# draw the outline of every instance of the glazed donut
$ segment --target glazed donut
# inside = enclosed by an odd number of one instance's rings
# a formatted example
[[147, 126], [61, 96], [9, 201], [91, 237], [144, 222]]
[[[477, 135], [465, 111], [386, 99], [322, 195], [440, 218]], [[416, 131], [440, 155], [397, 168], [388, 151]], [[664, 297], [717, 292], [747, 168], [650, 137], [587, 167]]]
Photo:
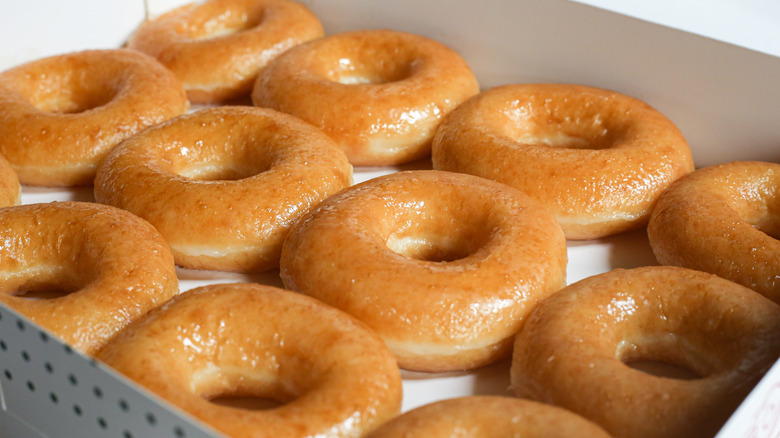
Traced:
[[17, 176], [9, 162], [0, 155], [0, 208], [19, 204], [21, 201], [21, 187]]
[[44, 186], [91, 185], [96, 168], [107, 152], [122, 140], [146, 127], [160, 122], [185, 112], [189, 105], [180, 83], [170, 72], [152, 58], [130, 50], [93, 50], [50, 57], [31, 62], [0, 73], [0, 152], [14, 167], [22, 184]]
[[393, 419], [371, 434], [368, 438], [441, 438], [464, 437], [480, 438], [489, 437], [539, 438], [567, 438], [574, 437], [609, 438], [608, 434], [595, 424], [564, 409], [531, 401], [508, 397], [490, 396], [469, 396], [445, 400], [422, 406]]
[[87, 354], [93, 354], [110, 338], [136, 318], [178, 293], [178, 284], [172, 254], [158, 232], [148, 223], [122, 210], [92, 203], [60, 202], [48, 204], [31, 204], [0, 209], [0, 264], [0, 302], [14, 309], [60, 337], [67, 344]]
[[431, 139], [442, 117], [479, 90], [477, 81], [469, 67], [459, 55], [438, 42], [416, 35], [386, 30], [372, 30], [337, 34], [299, 46], [285, 53], [268, 66], [259, 76], [252, 93], [253, 102], [257, 106], [272, 108], [295, 115], [321, 128], [340, 144], [353, 164], [362, 166], [389, 165], [412, 161], [429, 155]]
[[277, 56], [295, 45], [321, 37], [323, 30], [319, 20], [301, 4], [288, 0], [209, 0], [203, 3], [191, 3], [168, 12], [153, 20], [143, 23], [128, 41], [128, 47], [152, 55], [172, 71], [183, 83], [191, 102], [210, 103], [236, 98], [249, 94], [258, 72]]
[[402, 368], [420, 371], [444, 371], [476, 368], [509, 356], [513, 337], [526, 317], [538, 302], [564, 286], [567, 255], [564, 237], [553, 217], [536, 202], [508, 186], [468, 175], [434, 171], [408, 171], [377, 178], [349, 188], [325, 201], [297, 223], [285, 242], [282, 251], [280, 275], [286, 287], [317, 298], [356, 317], [378, 332], [393, 352]]
[[[569, 286], [541, 303], [527, 320], [516, 339], [511, 370], [511, 385], [517, 395], [563, 407], [594, 421], [615, 437], [711, 437], [780, 355], [780, 306], [751, 290], [713, 275], [683, 268], [654, 266], [627, 270], [617, 270], [587, 278]], [[655, 376], [627, 366], [636, 361], [658, 361], [687, 369], [701, 377], [690, 380]]]
[[658, 196], [676, 179], [693, 170], [691, 152], [681, 133], [667, 118], [641, 101], [613, 92], [584, 86], [549, 84], [520, 84], [498, 87], [484, 92], [465, 103], [444, 120], [433, 141], [433, 165], [435, 169], [467, 173], [499, 181], [519, 189], [540, 202], [553, 212], [568, 239], [589, 239], [602, 237], [643, 226]]
[[[99, 359], [151, 391], [230, 437], [361, 437], [399, 412], [401, 400], [401, 377], [392, 355], [377, 336], [356, 320], [341, 312], [308, 297], [268, 286], [253, 284], [222, 284], [200, 287], [183, 293], [126, 329], [101, 351]], [[269, 410], [249, 410], [219, 405], [210, 401], [227, 396], [252, 396], [269, 398], [281, 402], [282, 406]]]
[[294, 221], [323, 199], [351, 184], [352, 170], [345, 156], [335, 143], [319, 130], [291, 116], [270, 110], [248, 107], [218, 107], [184, 115], [149, 129], [125, 141], [112, 151], [98, 170], [94, 188], [96, 201], [128, 210], [149, 221], [160, 231], [171, 247], [178, 265], [192, 268], [247, 272], [257, 272], [277, 267], [283, 239]]
[[757, 162], [734, 162], [700, 169], [676, 182], [661, 196], [648, 224], [648, 236], [655, 256], [661, 264], [679, 266], [709, 272], [756, 290], [776, 302], [780, 303], [780, 220], [780, 164]]

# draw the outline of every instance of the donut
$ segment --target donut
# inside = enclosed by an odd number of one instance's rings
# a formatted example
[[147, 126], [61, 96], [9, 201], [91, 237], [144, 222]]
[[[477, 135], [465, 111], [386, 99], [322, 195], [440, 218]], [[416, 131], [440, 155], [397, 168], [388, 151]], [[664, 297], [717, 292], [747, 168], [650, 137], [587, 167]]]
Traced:
[[130, 50], [118, 49], [114, 50], [92, 50], [49, 57], [30, 62], [0, 73], [0, 153], [12, 164], [22, 184], [40, 186], [71, 186], [92, 184], [96, 168], [108, 151], [125, 138], [145, 128], [185, 112], [189, 105], [180, 83], [171, 73], [151, 57]]
[[653, 253], [661, 264], [685, 267], [715, 274], [755, 290], [780, 304], [780, 216], [780, 164], [761, 162], [733, 162], [699, 169], [675, 183], [662, 195], [650, 218], [647, 231]]
[[595, 424], [563, 409], [531, 401], [509, 397], [493, 396], [467, 396], [458, 398], [443, 400], [416, 408], [386, 423], [373, 433], [369, 434], [367, 438], [441, 438], [464, 437], [480, 438], [499, 437], [526, 438], [567, 438], [574, 437], [609, 438], [608, 434]]
[[128, 210], [152, 223], [169, 243], [178, 265], [191, 268], [243, 272], [259, 272], [277, 267], [282, 242], [292, 224], [309, 209], [330, 195], [351, 184], [352, 170], [344, 154], [332, 140], [319, 130], [291, 116], [270, 110], [250, 107], [221, 107], [205, 109], [179, 117], [149, 129], [123, 142], [110, 153], [98, 170], [94, 188], [96, 201]]
[[109, 206], [80, 202], [58, 202], [46, 204], [30, 204], [0, 209], [0, 292], [0, 303], [7, 305], [53, 333], [74, 348], [87, 354], [94, 354], [116, 333], [135, 319], [178, 293], [178, 282], [171, 252], [160, 235], [151, 225], [127, 212]]
[[[377, 336], [358, 321], [339, 311], [308, 297], [272, 287], [246, 283], [204, 286], [184, 292], [122, 332], [101, 351], [97, 358], [159, 396], [230, 437], [361, 437], [399, 412], [401, 400], [401, 377], [392, 355]], [[278, 401], [281, 405], [271, 410], [250, 410], [217, 404], [216, 400], [227, 396], [262, 397]]]
[[[780, 355], [780, 306], [750, 289], [710, 274], [677, 267], [654, 266], [625, 270], [619, 269], [584, 279], [567, 287], [539, 304], [517, 335], [511, 369], [511, 385], [516, 395], [569, 409], [598, 424], [614, 437], [711, 437]], [[680, 367], [695, 374], [695, 379], [672, 378], [649, 374], [628, 365], [642, 361], [655, 361]]]
[[428, 170], [401, 172], [373, 179], [346, 189], [326, 200], [296, 224], [283, 245], [279, 272], [285, 287], [315, 297], [356, 317], [380, 334], [396, 357], [401, 367], [410, 370], [436, 372], [471, 369], [492, 363], [510, 355], [513, 337], [526, 317], [538, 302], [564, 286], [567, 258], [566, 244], [562, 232], [552, 216], [535, 201], [508, 186], [473, 176]]
[[519, 189], [540, 202], [552, 211], [569, 240], [595, 239], [644, 226], [656, 199], [674, 180], [693, 170], [691, 152], [682, 134], [672, 122], [643, 102], [615, 92], [585, 86], [562, 84], [513, 84], [490, 89], [469, 100], [449, 115], [441, 125], [433, 141], [432, 160], [434, 169], [467, 173], [499, 181]]
[[268, 107], [295, 115], [321, 128], [341, 145], [353, 165], [364, 166], [395, 165], [429, 156], [431, 139], [442, 118], [459, 104], [479, 91], [477, 80], [467, 64], [457, 53], [437, 42], [420, 36], [389, 30], [365, 30], [333, 35], [291, 49], [275, 60], [259, 75], [251, 95], [255, 106]]
[[215, 103], [238, 98], [249, 94], [258, 72], [281, 53], [298, 44], [321, 37], [324, 32], [319, 21], [303, 4], [288, 0], [209, 0], [202, 3], [192, 3], [175, 9], [142, 24], [129, 39], [128, 47], [148, 54], [156, 58], [176, 75], [182, 82], [191, 101], [198, 103]]
[[17, 176], [9, 162], [0, 155], [0, 208], [19, 204], [21, 201], [21, 187]]

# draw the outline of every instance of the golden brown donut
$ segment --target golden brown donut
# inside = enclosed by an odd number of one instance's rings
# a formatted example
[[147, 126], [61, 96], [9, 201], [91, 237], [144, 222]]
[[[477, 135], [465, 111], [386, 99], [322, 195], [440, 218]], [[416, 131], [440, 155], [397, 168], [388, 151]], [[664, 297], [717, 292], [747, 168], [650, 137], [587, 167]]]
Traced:
[[155, 19], [143, 23], [128, 41], [128, 47], [152, 55], [172, 71], [183, 83], [191, 102], [205, 103], [223, 101], [249, 94], [258, 72], [277, 56], [295, 45], [321, 37], [324, 32], [319, 21], [303, 4], [288, 0], [208, 0], [202, 3], [192, 3], [172, 10]]
[[152, 223], [167, 240], [179, 265], [192, 268], [250, 272], [262, 271], [277, 267], [283, 239], [293, 222], [322, 200], [351, 183], [352, 170], [344, 154], [332, 140], [319, 130], [291, 116], [270, 110], [250, 107], [222, 107], [201, 110], [153, 127], [119, 145], [105, 160], [97, 173], [94, 190], [97, 201], [129, 210]]
[[643, 102], [611, 91], [576, 85], [548, 84], [518, 84], [499, 87], [486, 91], [464, 103], [443, 122], [433, 141], [433, 166], [437, 169], [473, 174], [505, 183], [521, 190], [546, 206], [555, 215], [568, 239], [593, 239], [644, 226], [657, 198], [674, 180], [694, 169], [691, 154], [687, 143], [675, 125], [661, 114]]
[[283, 245], [280, 274], [286, 287], [310, 295], [353, 315], [378, 332], [393, 352], [402, 368], [423, 371], [443, 371], [476, 368], [509, 356], [513, 337], [537, 302], [564, 286], [567, 257], [565, 239], [553, 217], [537, 203], [520, 192], [502, 184], [469, 175], [434, 171], [408, 171], [377, 178], [344, 190], [325, 201], [297, 223]]
[[393, 419], [368, 436], [370, 438], [450, 438], [457, 437], [486, 438], [490, 437], [501, 438], [507, 437], [518, 438], [571, 438], [575, 437], [596, 438], [609, 438], [608, 434], [595, 424], [573, 413], [557, 407], [522, 399], [494, 396], [468, 396], [453, 399], [449, 399], [422, 406]]
[[442, 118], [460, 103], [478, 92], [478, 83], [466, 62], [456, 53], [440, 43], [417, 35], [387, 30], [370, 30], [337, 34], [296, 47], [279, 57], [260, 74], [253, 90], [252, 97], [255, 105], [272, 108], [295, 115], [321, 128], [338, 142], [346, 152], [352, 164], [363, 166], [387, 165], [404, 163], [429, 155], [431, 139]]
[[[511, 372], [512, 387], [516, 395], [564, 407], [594, 421], [616, 437], [711, 437], [780, 355], [780, 306], [750, 289], [709, 274], [682, 268], [654, 266], [629, 270], [617, 270], [588, 278], [567, 287], [540, 304], [528, 319], [516, 339]], [[655, 376], [627, 366], [633, 361], [658, 361], [682, 367], [701, 377], [690, 380]]]
[[143, 220], [117, 208], [92, 203], [60, 202], [48, 204], [31, 204], [0, 209], [0, 264], [0, 301], [56, 334], [66, 343], [88, 354], [93, 354], [112, 336], [136, 318], [178, 293], [178, 284], [172, 254], [158, 232]]
[[780, 304], [780, 216], [780, 164], [760, 162], [734, 162], [700, 169], [676, 182], [661, 196], [648, 224], [648, 234], [653, 252], [660, 263], [685, 267], [712, 273], [751, 288]]
[[21, 187], [17, 176], [9, 162], [0, 155], [0, 208], [19, 204], [21, 201]]
[[[185, 292], [125, 330], [100, 352], [99, 359], [153, 392], [230, 437], [360, 437], [399, 412], [401, 400], [401, 378], [396, 362], [379, 337], [356, 320], [341, 312], [306, 296], [268, 286], [253, 284], [222, 284], [202, 287]], [[250, 396], [274, 399], [282, 403], [278, 408], [267, 410], [248, 410], [215, 404], [209, 401], [227, 396]]]
[[0, 73], [0, 152], [14, 167], [22, 184], [44, 186], [91, 185], [98, 165], [108, 151], [121, 141], [144, 128], [185, 112], [189, 105], [180, 83], [169, 71], [149, 56], [130, 50], [93, 50], [43, 58]]

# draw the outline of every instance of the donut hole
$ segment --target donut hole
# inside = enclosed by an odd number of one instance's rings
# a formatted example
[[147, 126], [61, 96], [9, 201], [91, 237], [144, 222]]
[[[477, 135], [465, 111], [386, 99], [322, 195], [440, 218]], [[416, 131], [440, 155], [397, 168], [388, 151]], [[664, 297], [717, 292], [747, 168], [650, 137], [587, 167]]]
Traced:
[[775, 215], [771, 216], [768, 216], [758, 221], [754, 225], [754, 227], [759, 230], [771, 237], [775, 239], [780, 240], [780, 215]]
[[612, 148], [619, 143], [617, 133], [606, 129], [598, 129], [598, 119], [594, 118], [589, 124], [581, 121], [574, 123], [570, 121], [523, 125], [513, 125], [514, 130], [509, 136], [519, 144], [542, 146], [553, 148], [578, 149], [601, 150]]
[[19, 254], [26, 254], [14, 268], [4, 272], [0, 284], [0, 293], [23, 299], [36, 300], [55, 300], [89, 288], [93, 283], [101, 281], [104, 269], [102, 242], [103, 236], [95, 235], [85, 222], [92, 219], [72, 218], [64, 205], [62, 209], [62, 222], [57, 222], [37, 219], [44, 214], [35, 211], [30, 215], [36, 219], [28, 225], [46, 229], [27, 233], [27, 237], [15, 239], [4, 248], [0, 247], [0, 259], [12, 260], [17, 258]]
[[272, 382], [260, 381], [255, 381], [246, 374], [240, 377], [234, 376], [227, 376], [223, 373], [219, 383], [213, 382], [204, 386], [196, 387], [195, 391], [203, 398], [211, 403], [232, 408], [250, 410], [268, 410], [277, 408], [285, 405], [297, 397], [281, 385]]
[[557, 147], [571, 149], [604, 149], [609, 146], [604, 143], [595, 143], [585, 138], [573, 135], [566, 134], [562, 132], [552, 132], [546, 133], [536, 132], [534, 133], [526, 132], [514, 138], [519, 144], [534, 145], [541, 145], [549, 147]]
[[555, 148], [600, 150], [612, 148], [622, 143], [627, 134], [627, 128], [618, 121], [611, 121], [620, 118], [598, 111], [593, 103], [576, 99], [565, 99], [558, 103], [538, 97], [531, 97], [522, 103], [517, 101], [507, 102], [503, 112], [505, 119], [497, 128], [514, 141], [522, 145], [531, 145]]
[[[387, 236], [386, 245], [392, 251], [403, 256], [417, 260], [433, 262], [451, 262], [466, 258], [475, 253], [488, 242], [494, 229], [487, 213], [477, 213], [457, 203], [449, 207], [429, 205], [424, 202], [412, 202], [407, 210], [402, 210], [395, 217], [394, 229]], [[484, 211], [490, 211], [486, 205]]]
[[177, 174], [187, 178], [202, 181], [235, 181], [250, 177], [265, 172], [271, 168], [274, 158], [269, 150], [260, 142], [239, 140], [235, 142], [209, 143], [200, 140], [190, 147], [180, 146], [176, 149], [172, 161], [174, 165], [173, 171]]
[[41, 111], [56, 114], [77, 114], [104, 106], [115, 98], [117, 94], [115, 87], [109, 81], [98, 79], [85, 68], [81, 71], [76, 71], [70, 74], [59, 74], [51, 73], [44, 78], [41, 85], [30, 90], [30, 102]]
[[402, 235], [394, 234], [388, 238], [387, 245], [393, 252], [416, 260], [436, 262], [450, 262], [465, 258], [474, 253], [481, 245], [477, 242], [471, 239], [454, 238], [450, 236], [445, 236], [429, 234]]
[[60, 266], [37, 266], [29, 269], [18, 276], [5, 278], [0, 292], [19, 298], [34, 300], [44, 300], [61, 298], [79, 290], [85, 286], [85, 278], [81, 278], [73, 273], [78, 271]]
[[733, 184], [733, 188], [729, 191], [730, 205], [738, 213], [740, 217], [756, 229], [773, 238], [780, 240], [780, 195], [776, 188], [780, 183], [780, 178], [770, 178], [764, 177], [751, 181], [745, 180], [738, 184]]
[[185, 35], [189, 38], [196, 40], [201, 40], [214, 39], [239, 33], [258, 26], [262, 23], [265, 15], [263, 8], [240, 9], [236, 8], [229, 8], [216, 11], [210, 10], [218, 5], [201, 5], [191, 16], [189, 23], [182, 23], [178, 29], [178, 33]]
[[[253, 366], [248, 365], [246, 361], [258, 363], [263, 361], [249, 359], [262, 351], [243, 351], [246, 355], [243, 360], [236, 357], [243, 352], [234, 351], [226, 352], [224, 364], [218, 366], [213, 363], [193, 372], [191, 382], [193, 393], [213, 404], [245, 410], [268, 410], [283, 406], [297, 399], [309, 388], [314, 386], [313, 379], [316, 379], [310, 366], [303, 361], [288, 357], [284, 358], [282, 366], [287, 366], [289, 373], [299, 372], [294, 377], [272, 369], [275, 365], [268, 367], [269, 364]], [[264, 351], [273, 356], [284, 353], [271, 350]]]
[[346, 58], [339, 59], [338, 68], [331, 70], [330, 77], [332, 81], [347, 85], [362, 84], [371, 84], [376, 85], [400, 81], [410, 76], [412, 69], [412, 63], [389, 63], [389, 65], [381, 65], [385, 68], [380, 69], [375, 66]]
[[411, 52], [395, 46], [391, 44], [374, 48], [365, 47], [365, 43], [361, 41], [361, 43], [350, 47], [344, 46], [335, 48], [333, 52], [337, 54], [329, 59], [324, 59], [321, 68], [323, 73], [329, 80], [347, 85], [362, 84], [372, 84], [377, 85], [400, 81], [410, 77], [418, 66], [419, 62]]
[[208, 162], [206, 163], [196, 163], [183, 169], [178, 172], [181, 176], [191, 179], [202, 181], [235, 181], [250, 177], [266, 171], [267, 167], [258, 167], [250, 165], [241, 165], [231, 162]]
[[654, 376], [684, 380], [694, 380], [702, 378], [711, 373], [694, 359], [698, 354], [694, 351], [688, 351], [691, 349], [681, 347], [677, 336], [669, 335], [667, 340], [663, 341], [657, 338], [637, 344], [633, 343], [625, 343], [620, 347], [619, 358], [626, 365], [631, 368]]
[[623, 362], [631, 368], [654, 376], [661, 377], [684, 380], [695, 380], [703, 377], [686, 367], [664, 361], [643, 359], [638, 359]]
[[761, 209], [754, 217], [747, 219], [755, 228], [771, 237], [780, 241], [780, 196], [770, 199], [765, 208]]
[[32, 300], [51, 299], [55, 299], [64, 297], [77, 290], [79, 288], [71, 287], [65, 287], [61, 284], [53, 283], [43, 284], [39, 283], [34, 285], [26, 285], [22, 288], [16, 290], [12, 295], [23, 298]]
[[[260, 116], [243, 119], [238, 113], [224, 112], [222, 116], [203, 122], [204, 118], [196, 114], [179, 118], [178, 130], [159, 130], [153, 142], [163, 145], [154, 151], [155, 161], [163, 171], [200, 181], [235, 181], [255, 176], [271, 170], [277, 166], [283, 166], [287, 160], [297, 161], [301, 156], [291, 152], [306, 145], [303, 141], [293, 144], [287, 123], [274, 121], [270, 116]], [[183, 138], [178, 131], [185, 131], [189, 134]]]

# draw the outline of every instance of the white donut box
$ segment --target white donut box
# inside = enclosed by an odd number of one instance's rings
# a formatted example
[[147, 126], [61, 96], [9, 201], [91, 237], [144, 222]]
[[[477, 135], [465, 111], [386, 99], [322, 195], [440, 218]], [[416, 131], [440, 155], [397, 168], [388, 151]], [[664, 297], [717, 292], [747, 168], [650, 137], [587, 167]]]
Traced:
[[[780, 5], [772, 0], [658, 1], [648, 6], [608, 0], [582, 0], [735, 43], [751, 49], [568, 0], [375, 0], [302, 0], [322, 19], [327, 33], [366, 28], [389, 28], [417, 33], [442, 41], [462, 54], [474, 70], [483, 88], [515, 82], [570, 82], [608, 88], [643, 99], [671, 118], [681, 129], [691, 145], [697, 167], [735, 160], [780, 161], [780, 30]], [[74, 352], [27, 319], [0, 304], [0, 438], [49, 437], [214, 437], [214, 432], [92, 360]], [[145, 17], [145, 0], [37, 0], [17, 1], [3, 0], [0, 15], [0, 70], [44, 56], [91, 48], [118, 48]], [[404, 372], [404, 411], [437, 400], [471, 394], [509, 394], [508, 360], [474, 372], [430, 375]], [[569, 243], [568, 282], [620, 267], [625, 268], [656, 264], [643, 230], [595, 241]], [[718, 437], [780, 437], [780, 362], [763, 379], [719, 433]], [[181, 291], [205, 284], [251, 281], [280, 285], [277, 272], [253, 276], [179, 269]], [[22, 203], [50, 202], [56, 200], [93, 200], [91, 188], [64, 190], [24, 187]], [[178, 4], [182, 0], [146, 0], [152, 16]], [[356, 182], [397, 170], [396, 168], [356, 169]]]

